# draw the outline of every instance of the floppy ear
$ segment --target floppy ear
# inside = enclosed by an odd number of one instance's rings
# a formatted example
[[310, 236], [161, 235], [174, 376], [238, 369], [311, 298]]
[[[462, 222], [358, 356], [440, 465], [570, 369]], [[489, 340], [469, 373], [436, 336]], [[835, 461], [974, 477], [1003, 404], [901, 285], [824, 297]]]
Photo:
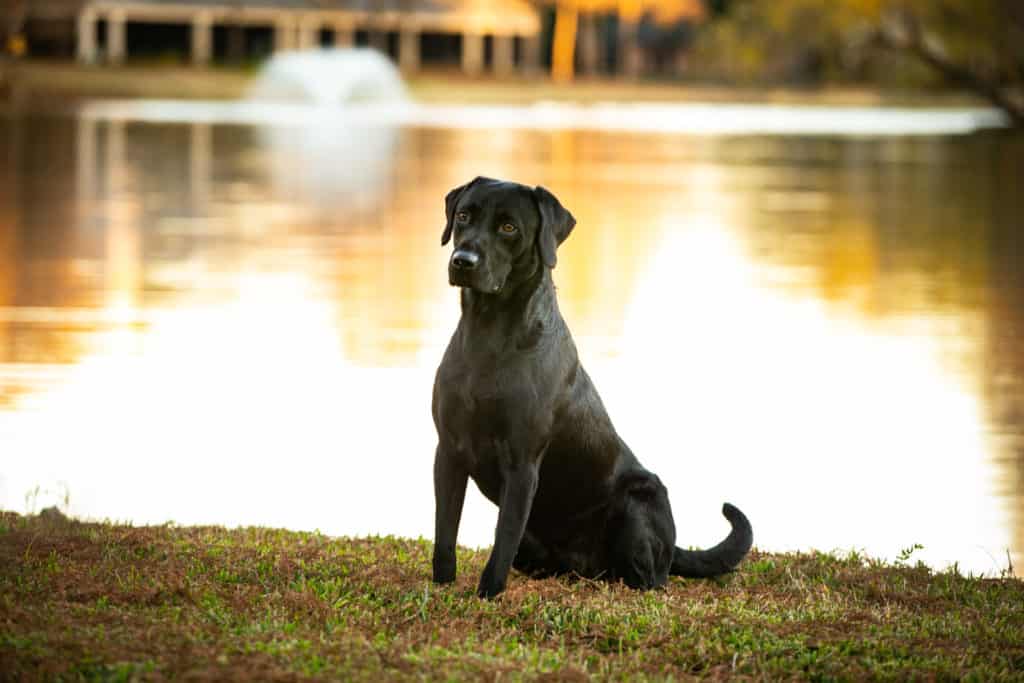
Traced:
[[448, 192], [445, 198], [446, 225], [443, 232], [441, 242], [442, 246], [446, 245], [450, 240], [453, 228], [454, 209], [463, 192], [472, 186], [483, 180], [488, 180], [482, 176], [478, 176], [470, 182], [455, 188]]
[[569, 211], [563, 207], [556, 197], [545, 188], [538, 186], [534, 189], [534, 194], [541, 220], [539, 232], [537, 239], [540, 253], [545, 266], [549, 268], [554, 268], [557, 262], [556, 249], [569, 235], [576, 223], [575, 219]]

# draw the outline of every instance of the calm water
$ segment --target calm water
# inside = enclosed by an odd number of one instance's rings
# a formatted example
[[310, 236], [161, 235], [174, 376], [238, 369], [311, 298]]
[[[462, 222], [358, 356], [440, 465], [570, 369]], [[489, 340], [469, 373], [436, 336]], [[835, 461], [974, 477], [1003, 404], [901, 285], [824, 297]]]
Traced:
[[[754, 522], [757, 545], [765, 549], [860, 549], [891, 558], [913, 543], [925, 546], [913, 557], [991, 574], [1024, 560], [1024, 140], [1001, 132], [956, 136], [728, 135], [586, 130], [353, 124], [255, 125], [25, 115], [0, 119], [0, 508], [32, 511], [59, 500], [75, 515], [150, 523], [263, 524], [347, 534], [432, 535], [431, 467], [435, 438], [428, 411], [433, 373], [458, 316], [457, 292], [446, 285], [446, 251], [439, 247], [445, 191], [481, 173], [550, 187], [579, 219], [554, 272], [562, 306], [583, 358], [624, 438], [669, 487], [682, 545], [712, 544], [727, 530], [717, 510], [724, 499], [740, 505]], [[489, 546], [497, 511], [471, 488], [459, 541]]]

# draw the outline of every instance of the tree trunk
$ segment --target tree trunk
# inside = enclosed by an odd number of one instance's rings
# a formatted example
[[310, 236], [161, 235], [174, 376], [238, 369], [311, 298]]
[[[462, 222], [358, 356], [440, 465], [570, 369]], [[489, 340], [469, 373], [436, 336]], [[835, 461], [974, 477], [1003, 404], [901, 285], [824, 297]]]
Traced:
[[557, 5], [556, 12], [552, 53], [552, 67], [551, 74], [554, 81], [559, 82], [572, 82], [574, 74], [575, 49], [578, 21], [578, 11], [575, 5], [563, 2]]

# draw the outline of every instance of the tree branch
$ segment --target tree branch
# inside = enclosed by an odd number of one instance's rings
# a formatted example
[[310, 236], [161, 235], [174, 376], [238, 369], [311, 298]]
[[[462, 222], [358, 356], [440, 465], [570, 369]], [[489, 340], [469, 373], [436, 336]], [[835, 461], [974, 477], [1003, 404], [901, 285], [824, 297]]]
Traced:
[[873, 44], [882, 48], [912, 56], [922, 63], [933, 69], [955, 84], [981, 96], [1003, 111], [1009, 118], [1014, 126], [1024, 127], [1024, 101], [1019, 97], [1015, 97], [998, 83], [985, 78], [970, 68], [955, 62], [934, 45], [924, 38], [921, 28], [914, 16], [902, 12], [898, 17], [892, 18], [875, 33]]

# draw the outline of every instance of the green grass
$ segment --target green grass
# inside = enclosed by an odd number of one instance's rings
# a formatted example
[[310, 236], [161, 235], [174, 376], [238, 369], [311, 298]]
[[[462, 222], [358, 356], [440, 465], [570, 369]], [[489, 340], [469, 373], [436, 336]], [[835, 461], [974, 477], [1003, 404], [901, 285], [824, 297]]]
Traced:
[[514, 573], [507, 592], [495, 602], [480, 601], [473, 592], [487, 553], [460, 549], [458, 581], [440, 588], [429, 582], [431, 542], [388, 537], [351, 539], [265, 528], [137, 527], [0, 513], [0, 679], [118, 681], [176, 678], [271, 680], [403, 680], [442, 679], [533, 680], [738, 678], [743, 679], [905, 679], [1024, 680], [1024, 583], [1013, 578], [985, 579], [881, 563], [858, 555], [753, 553], [737, 573], [715, 581], [672, 580], [666, 589], [644, 593], [602, 582], [567, 579], [530, 580]]

